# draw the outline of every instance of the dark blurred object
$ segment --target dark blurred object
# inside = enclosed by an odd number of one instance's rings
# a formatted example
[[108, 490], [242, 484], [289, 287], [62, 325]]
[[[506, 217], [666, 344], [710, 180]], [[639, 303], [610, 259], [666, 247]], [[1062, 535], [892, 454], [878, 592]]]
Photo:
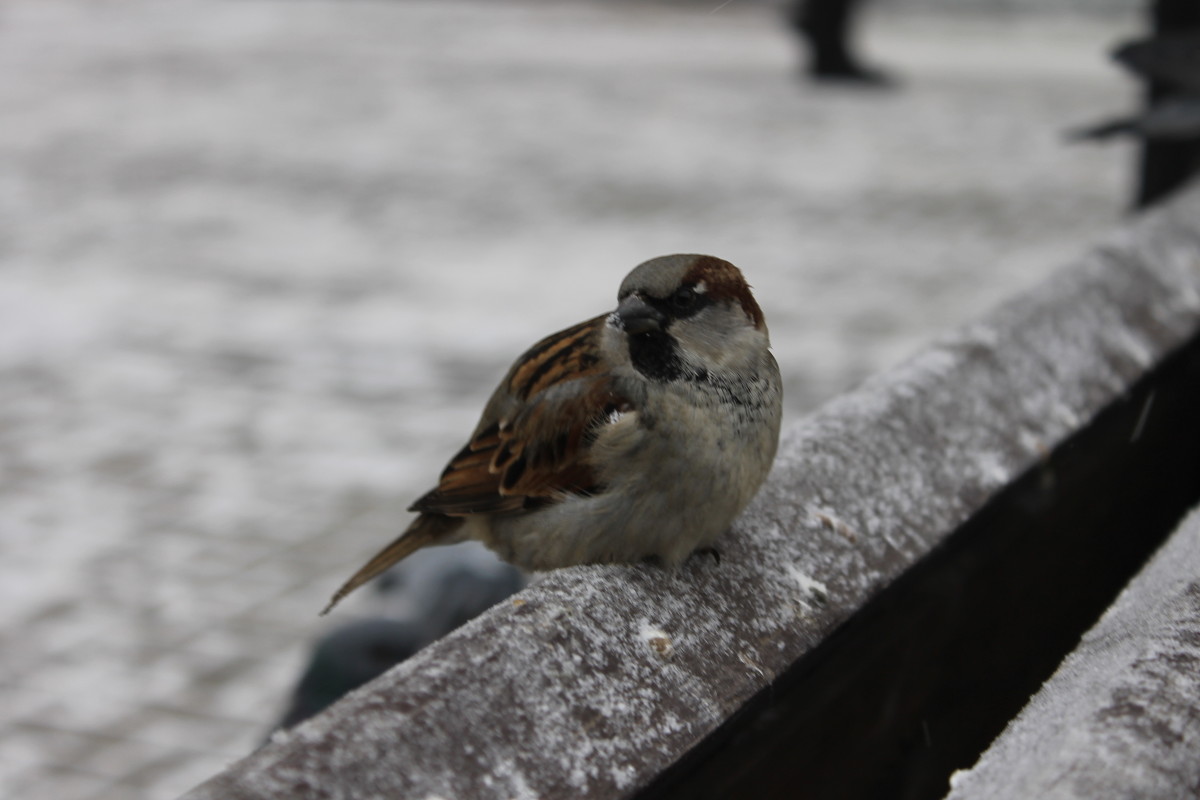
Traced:
[[885, 72], [861, 64], [850, 43], [853, 16], [863, 0], [791, 0], [786, 8], [787, 21], [796, 34], [806, 42], [809, 56], [808, 75], [815, 80], [881, 88], [892, 86], [894, 82]]
[[400, 621], [378, 618], [352, 622], [334, 630], [319, 641], [293, 694], [290, 706], [278, 724], [279, 728], [289, 728], [324, 709], [348, 692], [368, 682], [416, 652], [431, 640], [423, 627]]
[[1152, 105], [1140, 115], [1114, 118], [1071, 132], [1072, 138], [1101, 140], [1121, 135], [1128, 135], [1160, 142], [1186, 142], [1200, 137], [1200, 94], [1168, 97]]
[[1116, 61], [1147, 84], [1146, 109], [1139, 115], [1115, 118], [1072, 132], [1074, 139], [1104, 139], [1119, 135], [1135, 136], [1143, 140], [1140, 175], [1135, 207], [1143, 208], [1168, 195], [1200, 171], [1200, 2], [1196, 0], [1158, 0], [1152, 7], [1153, 37], [1120, 45], [1112, 55]]
[[1083, 139], [1103, 139], [1118, 135], [1127, 134], [1151, 140], [1186, 141], [1200, 139], [1200, 30], [1167, 34], [1123, 44], [1112, 53], [1113, 59], [1142, 80], [1156, 83], [1162, 87], [1146, 110], [1139, 115], [1116, 118], [1073, 132], [1073, 136]]
[[431, 641], [453, 630], [522, 588], [526, 582], [524, 574], [517, 568], [503, 561], [480, 543], [469, 542], [455, 545], [429, 548], [415, 554], [380, 576], [370, 601], [380, 616], [412, 622], [421, 622], [431, 629]]
[[[1184, 142], [1147, 140], [1143, 146], [1140, 174], [1141, 178], [1136, 203], [1139, 208], [1146, 207], [1172, 192], [1195, 174], [1200, 166], [1200, 141], [1194, 139]], [[1200, 31], [1200, 3], [1195, 0], [1156, 0], [1151, 11], [1154, 38], [1161, 40], [1188, 32], [1195, 34]], [[1151, 107], [1179, 89], [1173, 89], [1169, 80], [1147, 72], [1150, 79], [1147, 105]], [[1174, 61], [1175, 47], [1168, 47], [1169, 57], [1166, 52], [1158, 60], [1163, 67]], [[1195, 73], [1196, 63], [1193, 55], [1191, 73]]]
[[348, 692], [364, 684], [522, 588], [526, 580], [519, 570], [498, 560], [481, 545], [472, 543], [423, 551], [393, 568], [378, 581], [372, 599], [373, 617], [348, 622], [332, 630], [318, 642], [277, 728], [290, 728], [327, 707]]

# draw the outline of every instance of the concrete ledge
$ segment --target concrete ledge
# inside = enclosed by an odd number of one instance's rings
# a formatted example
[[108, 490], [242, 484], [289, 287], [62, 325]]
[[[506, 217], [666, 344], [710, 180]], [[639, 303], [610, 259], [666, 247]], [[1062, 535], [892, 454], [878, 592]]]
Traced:
[[[672, 796], [671, 782], [657, 784], [665, 770], [732, 722], [751, 699], [769, 696], [778, 678], [805, 664], [813, 650], [838, 646], [831, 634], [986, 506], [1001, 490], [1037, 466], [1200, 332], [1200, 191], [1193, 190], [1140, 220], [1048, 283], [1016, 299], [788, 429], [769, 484], [720, 544], [722, 561], [696, 557], [675, 573], [650, 566], [576, 568], [552, 574], [190, 793], [188, 798], [537, 797], [627, 797], [651, 787], [653, 796]], [[1133, 411], [1135, 419], [1151, 413], [1143, 399]], [[1131, 425], [1126, 442], [1141, 435]]]
[[1200, 787], [1200, 734], [1200, 510], [1196, 510], [1189, 517], [1060, 668], [971, 771], [955, 774], [949, 800], [975, 800], [1009, 798], [1075, 798], [1091, 800], [1189, 797]]

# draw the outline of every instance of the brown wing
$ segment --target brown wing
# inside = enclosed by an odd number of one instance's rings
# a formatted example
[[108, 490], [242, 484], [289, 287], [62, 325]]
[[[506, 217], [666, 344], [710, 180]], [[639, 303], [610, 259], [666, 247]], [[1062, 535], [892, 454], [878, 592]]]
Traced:
[[454, 457], [444, 471], [438, 486], [415, 502], [409, 510], [449, 515], [513, 511], [569, 493], [590, 493], [599, 489], [587, 453], [593, 431], [614, 413], [634, 408], [627, 392], [619, 391], [611, 377], [603, 374], [598, 353], [599, 337], [605, 317], [597, 317], [543, 339], [518, 359], [489, 402], [470, 442]]

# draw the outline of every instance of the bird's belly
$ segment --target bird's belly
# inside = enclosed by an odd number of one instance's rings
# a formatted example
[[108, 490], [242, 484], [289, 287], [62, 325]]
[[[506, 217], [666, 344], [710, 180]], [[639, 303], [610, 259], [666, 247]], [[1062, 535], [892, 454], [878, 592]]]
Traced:
[[750, 430], [738, 435], [694, 417], [700, 412], [688, 408], [686, 413], [658, 419], [654, 427], [626, 444], [630, 452], [617, 461], [627, 468], [604, 477], [605, 490], [593, 496], [572, 496], [544, 508], [514, 516], [492, 516], [478, 537], [507, 560], [525, 569], [540, 570], [587, 563], [634, 562], [654, 555], [674, 565], [697, 549], [711, 545], [728, 527], [758, 489], [769, 468], [774, 452], [770, 431]]

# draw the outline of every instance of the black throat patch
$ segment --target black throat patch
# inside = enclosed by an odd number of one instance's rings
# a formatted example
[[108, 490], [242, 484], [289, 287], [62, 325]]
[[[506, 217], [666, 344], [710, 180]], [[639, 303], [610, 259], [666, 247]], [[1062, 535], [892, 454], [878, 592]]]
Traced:
[[677, 351], [677, 346], [673, 337], [662, 330], [627, 337], [632, 365], [637, 371], [649, 379], [665, 382], [679, 380], [684, 374], [684, 365]]

